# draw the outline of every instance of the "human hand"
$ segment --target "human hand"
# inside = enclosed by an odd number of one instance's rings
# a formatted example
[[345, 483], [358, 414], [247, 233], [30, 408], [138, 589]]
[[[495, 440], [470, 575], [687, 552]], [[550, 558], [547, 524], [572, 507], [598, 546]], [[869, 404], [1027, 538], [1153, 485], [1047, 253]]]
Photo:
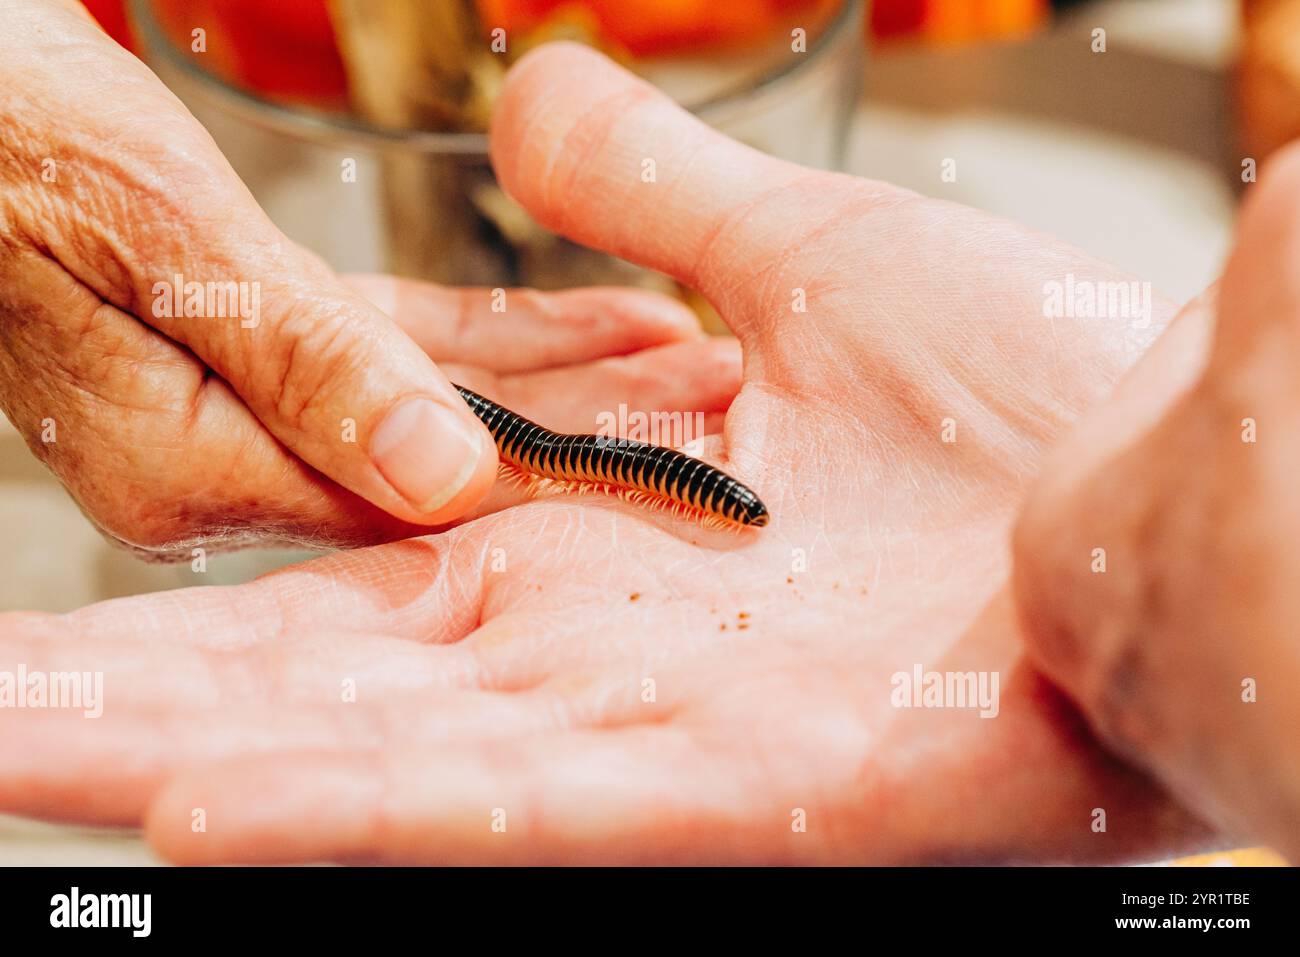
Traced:
[[1300, 452], [1300, 286], [1294, 265], [1300, 255], [1300, 149], [1292, 147], [1266, 165], [1243, 208], [1234, 252], [1219, 286], [1189, 308], [1107, 402], [1092, 410], [1051, 456], [1019, 522], [1016, 538], [1016, 587], [1033, 659], [1072, 696], [1104, 741], [1162, 779], [1190, 808], [1242, 840], [1268, 843], [1295, 860], [1300, 856], [1300, 708], [1294, 689], [1300, 680], [1300, 614], [1293, 587], [1300, 569], [1294, 531], [1300, 524], [1293, 488]]
[[[475, 382], [501, 375], [501, 393], [530, 415], [566, 417], [604, 407], [601, 390], [627, 391], [647, 408], [723, 410], [739, 382], [733, 360], [717, 357], [730, 346], [704, 342], [688, 309], [662, 297], [634, 291], [587, 290], [551, 295], [508, 290], [504, 314], [491, 311], [490, 293], [405, 285], [393, 322], [270, 224], [198, 123], [146, 68], [101, 33], [78, 6], [3, 0], [0, 45], [0, 369], [0, 404], [36, 454], [57, 474], [89, 517], [112, 538], [155, 556], [189, 558], [194, 545], [218, 546], [270, 540], [350, 546], [407, 537], [474, 511], [494, 478], [496, 457], [489, 437], [432, 359]], [[235, 298], [202, 303], [201, 315], [184, 315], [189, 283], [231, 283]], [[694, 379], [675, 374], [682, 365], [699, 373]], [[403, 422], [420, 433], [399, 438]]]
[[[977, 212], [876, 183], [789, 166], [724, 139], [598, 56], [564, 44], [530, 53], [509, 76], [492, 131], [501, 181], [546, 226], [681, 278], [711, 298], [744, 348], [745, 384], [705, 455], [763, 496], [773, 520], [762, 532], [709, 531], [613, 498], [548, 496], [433, 537], [331, 556], [235, 588], [195, 590], [103, 603], [64, 617], [21, 615], [5, 618], [0, 666], [105, 672], [105, 713], [95, 722], [65, 712], [9, 712], [0, 742], [0, 808], [67, 819], [146, 824], [151, 841], [172, 860], [597, 861], [843, 861], [1100, 860], [1160, 855], [1206, 834], [1148, 781], [1101, 753], [1067, 704], [1025, 664], [1007, 588], [1006, 534], [1042, 450], [1081, 409], [1104, 393], [1137, 347], [1094, 321], [1043, 318], [1045, 281], [1118, 278], [1084, 255]], [[893, 707], [893, 676], [917, 666], [1000, 675], [998, 712]], [[642, 181], [643, 159], [655, 159], [657, 183]], [[1155, 326], [1173, 311], [1156, 302]]]

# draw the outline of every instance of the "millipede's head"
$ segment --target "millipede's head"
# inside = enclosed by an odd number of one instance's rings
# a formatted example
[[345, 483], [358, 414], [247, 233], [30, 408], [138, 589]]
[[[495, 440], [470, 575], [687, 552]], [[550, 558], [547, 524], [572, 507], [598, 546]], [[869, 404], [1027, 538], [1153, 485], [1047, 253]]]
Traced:
[[744, 496], [744, 500], [737, 516], [738, 523], [747, 527], [763, 527], [769, 523], [770, 517], [765, 505], [756, 495], [746, 490], [748, 494]]

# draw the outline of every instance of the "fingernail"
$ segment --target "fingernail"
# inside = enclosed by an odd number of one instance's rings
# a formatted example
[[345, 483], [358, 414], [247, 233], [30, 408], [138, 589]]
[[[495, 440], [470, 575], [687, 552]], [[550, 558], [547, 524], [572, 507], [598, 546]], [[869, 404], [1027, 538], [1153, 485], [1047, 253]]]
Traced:
[[445, 505], [464, 489], [474, 475], [482, 450], [481, 435], [451, 410], [421, 396], [404, 401], [391, 410], [375, 431], [370, 442], [370, 457], [382, 474], [411, 505], [424, 514], [433, 512]]

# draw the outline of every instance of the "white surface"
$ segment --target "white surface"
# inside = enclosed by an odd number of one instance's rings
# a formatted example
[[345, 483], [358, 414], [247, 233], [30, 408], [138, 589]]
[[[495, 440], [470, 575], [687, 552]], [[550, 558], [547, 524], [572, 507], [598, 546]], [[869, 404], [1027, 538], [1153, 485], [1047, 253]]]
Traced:
[[[1152, 283], [1155, 289], [1181, 302], [1192, 298], [1217, 277], [1230, 244], [1234, 198], [1221, 171], [1179, 153], [1071, 127], [1054, 127], [989, 111], [939, 119], [874, 104], [865, 111], [853, 149], [870, 156], [855, 163], [857, 171], [931, 195], [978, 207], [1066, 240], [1097, 257]], [[950, 156], [958, 162], [956, 183], [940, 182], [941, 163]]]

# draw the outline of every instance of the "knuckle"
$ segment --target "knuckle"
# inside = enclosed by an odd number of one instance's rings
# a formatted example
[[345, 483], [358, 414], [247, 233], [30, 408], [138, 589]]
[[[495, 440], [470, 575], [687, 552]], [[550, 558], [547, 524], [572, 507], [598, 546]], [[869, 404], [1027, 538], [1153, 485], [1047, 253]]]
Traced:
[[279, 421], [294, 429], [305, 427], [338, 393], [339, 383], [349, 381], [361, 370], [367, 348], [364, 334], [343, 315], [337, 312], [308, 314], [303, 311], [296, 311], [276, 325], [275, 345], [262, 367], [256, 371], [253, 385]]

